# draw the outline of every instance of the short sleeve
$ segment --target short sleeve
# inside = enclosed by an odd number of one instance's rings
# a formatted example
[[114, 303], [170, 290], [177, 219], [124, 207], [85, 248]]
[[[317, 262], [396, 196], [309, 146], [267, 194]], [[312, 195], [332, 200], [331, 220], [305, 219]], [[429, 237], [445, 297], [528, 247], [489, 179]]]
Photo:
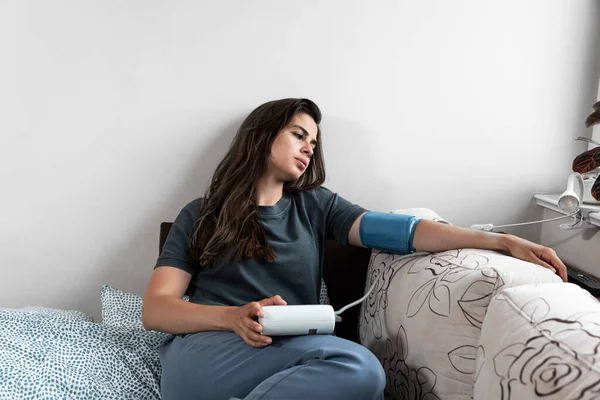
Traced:
[[189, 240], [201, 206], [201, 199], [196, 199], [185, 206], [180, 212], [173, 223], [165, 242], [161, 253], [158, 258], [154, 268], [162, 266], [171, 266], [185, 271], [191, 274], [197, 272], [197, 263], [190, 259], [189, 250]]
[[321, 187], [315, 190], [325, 214], [326, 235], [326, 239], [332, 238], [337, 241], [346, 245], [348, 244], [348, 235], [353, 224], [359, 216], [368, 211], [358, 205], [352, 203], [335, 193], [324, 187]]

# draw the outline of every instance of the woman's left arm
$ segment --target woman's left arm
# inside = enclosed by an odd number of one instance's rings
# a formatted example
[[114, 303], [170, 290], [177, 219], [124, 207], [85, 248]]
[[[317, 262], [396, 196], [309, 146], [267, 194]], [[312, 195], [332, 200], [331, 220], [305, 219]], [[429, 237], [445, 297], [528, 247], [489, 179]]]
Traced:
[[[417, 252], [439, 252], [453, 249], [474, 248], [503, 251], [514, 257], [540, 265], [553, 271], [559, 275], [563, 281], [567, 281], [566, 266], [558, 257], [553, 249], [531, 242], [513, 235], [493, 233], [472, 230], [427, 220], [420, 220], [416, 226], [412, 244]], [[365, 247], [361, 242], [359, 230], [363, 214], [353, 224], [348, 237], [349, 244], [356, 246]]]

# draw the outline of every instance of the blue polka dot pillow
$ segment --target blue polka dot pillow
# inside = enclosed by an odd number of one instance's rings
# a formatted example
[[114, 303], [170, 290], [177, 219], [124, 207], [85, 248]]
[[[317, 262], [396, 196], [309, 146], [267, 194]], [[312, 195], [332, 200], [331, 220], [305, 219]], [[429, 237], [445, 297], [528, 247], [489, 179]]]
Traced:
[[57, 399], [160, 399], [159, 387], [161, 368], [157, 349], [169, 334], [126, 326], [115, 326], [93, 322], [84, 314], [76, 311], [35, 308], [0, 309], [0, 399], [22, 400]]
[[102, 323], [117, 326], [129, 326], [143, 329], [142, 318], [141, 320], [142, 313], [143, 297], [137, 294], [125, 292], [121, 290], [108, 285], [104, 285], [101, 290], [102, 319]]
[[322, 278], [321, 283], [320, 296], [319, 301], [321, 305], [330, 305], [330, 300], [328, 295], [328, 291], [324, 280]]
[[67, 319], [84, 321], [93, 322], [93, 317], [90, 316], [78, 310], [67, 310], [36, 306], [30, 306], [17, 309], [7, 308], [0, 308], [0, 312], [13, 313], [17, 313], [23, 316], [28, 316], [52, 318], [67, 318]]
[[[143, 297], [137, 294], [123, 291], [108, 285], [103, 285], [101, 292], [102, 316], [102, 323], [110, 325], [135, 327], [143, 329], [142, 316]], [[184, 296], [183, 300], [189, 301], [188, 296]]]

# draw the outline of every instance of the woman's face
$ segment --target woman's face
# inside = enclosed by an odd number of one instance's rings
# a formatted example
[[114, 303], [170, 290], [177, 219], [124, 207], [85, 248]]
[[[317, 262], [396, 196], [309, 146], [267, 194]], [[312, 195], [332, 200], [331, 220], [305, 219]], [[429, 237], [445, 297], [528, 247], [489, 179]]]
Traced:
[[318, 128], [312, 117], [307, 114], [296, 114], [288, 125], [281, 131], [277, 135], [272, 145], [269, 159], [267, 165], [267, 174], [273, 174], [275, 178], [283, 182], [288, 181], [292, 181], [300, 178], [310, 163], [317, 141], [317, 136]]

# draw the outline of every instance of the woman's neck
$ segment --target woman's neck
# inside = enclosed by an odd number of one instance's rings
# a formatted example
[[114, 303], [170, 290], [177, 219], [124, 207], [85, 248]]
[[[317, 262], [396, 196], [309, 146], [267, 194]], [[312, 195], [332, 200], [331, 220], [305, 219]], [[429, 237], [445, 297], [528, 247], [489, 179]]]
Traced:
[[283, 193], [283, 183], [263, 178], [257, 184], [255, 196], [256, 205], [261, 206], [272, 206], [276, 204], [281, 198]]

